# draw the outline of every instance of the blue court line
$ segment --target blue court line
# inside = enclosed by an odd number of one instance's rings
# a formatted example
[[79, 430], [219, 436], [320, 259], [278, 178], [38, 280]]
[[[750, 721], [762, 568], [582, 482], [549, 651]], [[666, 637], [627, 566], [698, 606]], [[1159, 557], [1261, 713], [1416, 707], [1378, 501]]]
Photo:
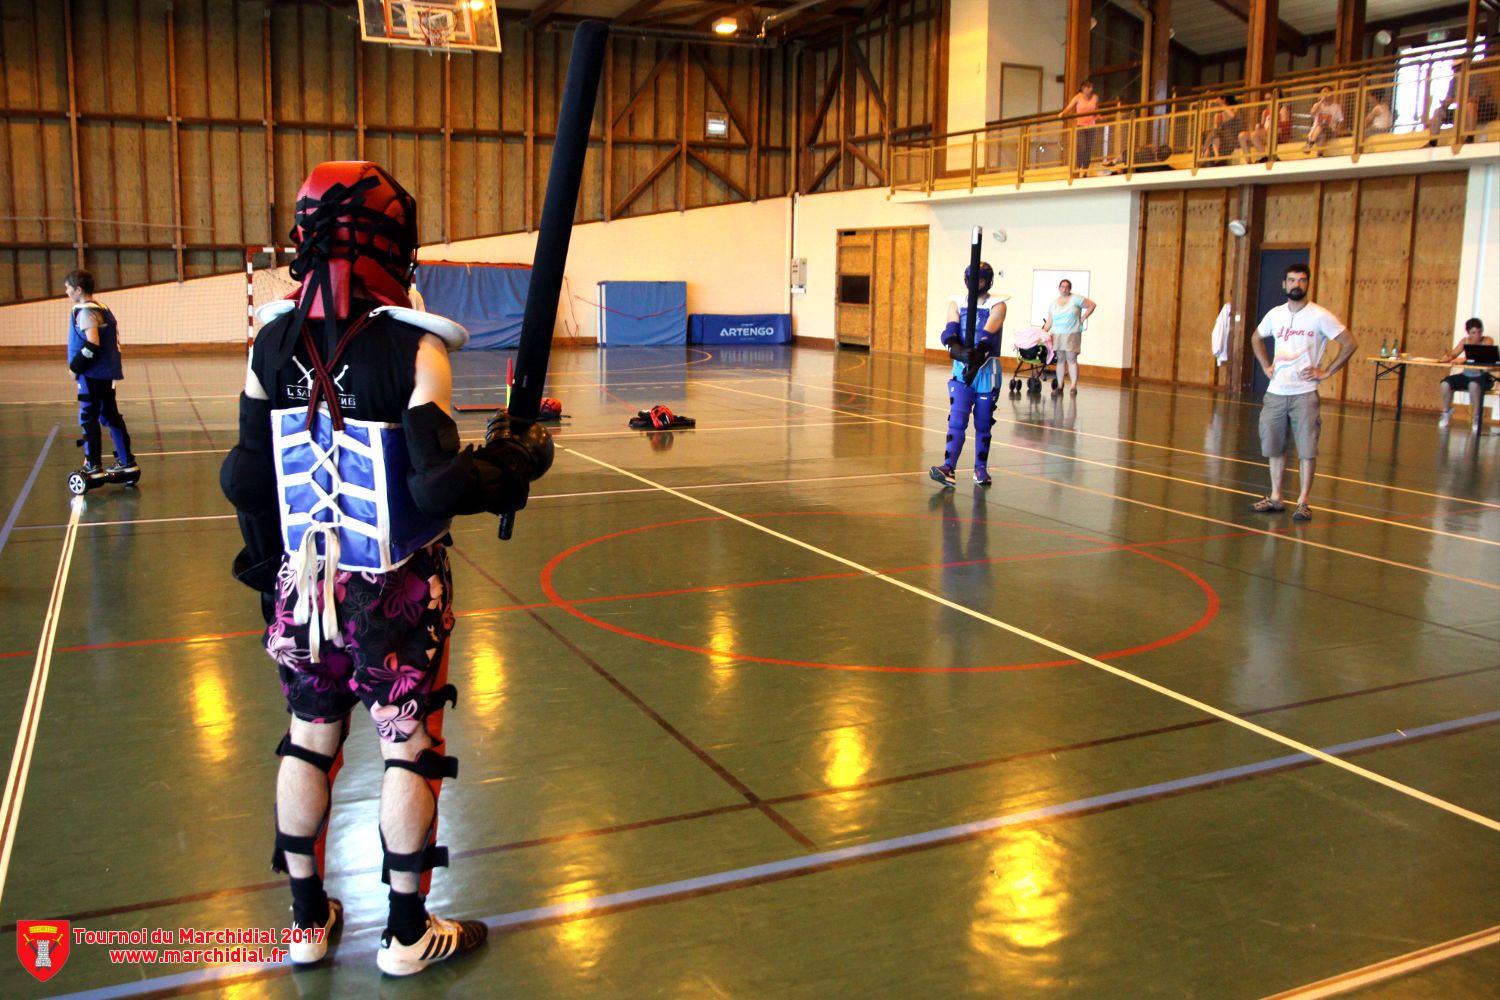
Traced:
[[[1102, 808], [1170, 794], [1316, 761], [1311, 755], [1296, 753], [1248, 764], [909, 835], [595, 897], [481, 918], [494, 931], [590, 915], [599, 915], [618, 908], [781, 877], [961, 841], [1009, 827], [1089, 812]], [[56, 996], [53, 1000], [104, 1000], [166, 990], [211, 986], [219, 981], [274, 971], [286, 965], [243, 963], [194, 971]], [[1500, 721], [1500, 710], [1324, 747], [1325, 754], [1338, 755], [1392, 745]], [[345, 948], [344, 957], [374, 953]]]
[[0, 553], [4, 549], [17, 519], [39, 474], [45, 459], [59, 429], [60, 424], [54, 424], [28, 477], [19, 495], [16, 500], [4, 525], [0, 530]]

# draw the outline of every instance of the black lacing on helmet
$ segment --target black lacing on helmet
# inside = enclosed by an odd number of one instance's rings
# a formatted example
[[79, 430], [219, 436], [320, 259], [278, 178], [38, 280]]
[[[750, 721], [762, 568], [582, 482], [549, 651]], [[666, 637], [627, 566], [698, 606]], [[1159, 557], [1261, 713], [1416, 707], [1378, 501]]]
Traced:
[[[350, 185], [334, 184], [318, 198], [301, 198], [296, 204], [296, 223], [290, 235], [297, 245], [297, 253], [289, 268], [290, 275], [303, 284], [298, 306], [284, 333], [277, 353], [277, 369], [284, 366], [300, 340], [309, 356], [312, 376], [306, 420], [310, 427], [321, 399], [326, 399], [334, 429], [344, 429], [337, 387], [331, 375], [350, 340], [369, 323], [371, 309], [353, 318], [343, 333], [339, 335], [329, 260], [368, 258], [407, 285], [415, 268], [416, 236], [414, 213], [405, 192], [395, 187], [408, 202], [402, 221], [365, 206], [365, 193], [387, 179], [375, 174]], [[307, 321], [312, 303], [321, 295], [324, 306], [324, 333], [321, 348]], [[396, 249], [396, 253], [376, 245], [375, 237], [385, 237]]]

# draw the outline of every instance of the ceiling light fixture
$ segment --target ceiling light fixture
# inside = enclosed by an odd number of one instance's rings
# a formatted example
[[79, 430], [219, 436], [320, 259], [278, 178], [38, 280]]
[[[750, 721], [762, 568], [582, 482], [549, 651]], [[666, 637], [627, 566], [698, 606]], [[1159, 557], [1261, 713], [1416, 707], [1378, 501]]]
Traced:
[[722, 35], [731, 35], [736, 33], [739, 29], [739, 25], [736, 18], [727, 16], [719, 18], [713, 22], [712, 29], [715, 33]]

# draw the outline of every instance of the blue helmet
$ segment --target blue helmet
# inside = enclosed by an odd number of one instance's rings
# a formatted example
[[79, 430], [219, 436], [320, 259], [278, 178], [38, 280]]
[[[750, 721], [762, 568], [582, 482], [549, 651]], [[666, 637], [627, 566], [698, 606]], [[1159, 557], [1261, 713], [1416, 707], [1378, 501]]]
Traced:
[[[982, 294], [988, 292], [993, 285], [994, 277], [994, 269], [986, 262], [981, 262], [978, 267], [978, 285], [977, 290]], [[964, 268], [965, 287], [973, 287], [974, 278], [972, 266]]]

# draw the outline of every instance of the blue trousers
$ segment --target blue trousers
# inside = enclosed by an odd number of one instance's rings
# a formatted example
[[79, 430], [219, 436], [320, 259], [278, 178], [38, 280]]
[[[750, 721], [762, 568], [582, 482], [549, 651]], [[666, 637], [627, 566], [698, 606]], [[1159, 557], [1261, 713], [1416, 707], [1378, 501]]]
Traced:
[[954, 469], [965, 445], [969, 419], [972, 411], [976, 443], [976, 470], [986, 469], [991, 444], [994, 416], [998, 398], [998, 389], [982, 394], [958, 379], [950, 379], [948, 386], [951, 401], [944, 464]]
[[119, 413], [112, 381], [80, 377], [79, 382], [79, 422], [83, 435], [82, 440], [86, 462], [102, 465], [100, 455], [100, 423], [109, 428], [117, 458], [122, 464], [133, 460], [129, 435], [123, 418]]

